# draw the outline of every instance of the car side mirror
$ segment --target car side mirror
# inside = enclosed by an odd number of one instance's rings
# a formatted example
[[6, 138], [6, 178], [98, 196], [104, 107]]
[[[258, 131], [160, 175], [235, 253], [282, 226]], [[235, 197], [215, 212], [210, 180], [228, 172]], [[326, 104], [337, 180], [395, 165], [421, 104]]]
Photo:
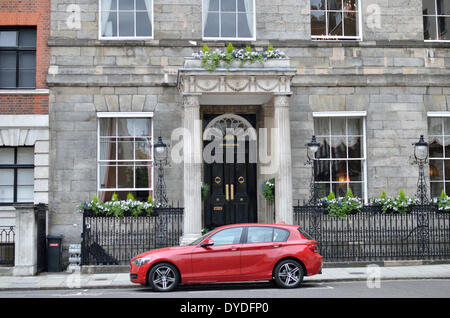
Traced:
[[208, 239], [204, 241], [201, 245], [201, 247], [208, 247], [214, 245], [214, 243], [212, 239]]

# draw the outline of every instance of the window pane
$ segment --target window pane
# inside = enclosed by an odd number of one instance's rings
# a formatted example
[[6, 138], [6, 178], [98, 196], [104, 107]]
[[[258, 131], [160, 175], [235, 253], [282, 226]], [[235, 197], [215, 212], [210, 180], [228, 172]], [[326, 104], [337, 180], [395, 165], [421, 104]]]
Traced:
[[349, 186], [352, 191], [354, 197], [357, 198], [363, 198], [363, 184], [361, 183], [349, 183]]
[[275, 228], [274, 229], [273, 241], [275, 242], [279, 242], [286, 241], [288, 238], [290, 234], [289, 231], [281, 229]]
[[0, 47], [16, 47], [17, 45], [17, 31], [0, 31]]
[[[239, 0], [237, 2], [238, 7], [237, 8], [238, 13], [239, 12], [251, 12], [253, 11], [252, 4], [253, 6], [253, 1]], [[248, 5], [249, 7], [246, 6]]]
[[430, 141], [429, 146], [429, 154], [430, 158], [442, 158], [443, 156], [443, 154], [442, 137], [435, 137]]
[[310, 1], [311, 5], [311, 10], [324, 10], [326, 9], [325, 5], [325, 1], [327, 0], [312, 0]]
[[348, 137], [348, 158], [363, 158], [364, 156], [361, 145], [361, 137]]
[[34, 185], [34, 169], [18, 169], [17, 172], [17, 185], [23, 185], [25, 186]]
[[119, 10], [134, 10], [134, 0], [119, 0]]
[[348, 166], [349, 180], [352, 181], [363, 181], [362, 174], [362, 162], [357, 160], [349, 160], [348, 162]]
[[422, 0], [422, 4], [423, 14], [426, 15], [434, 15], [436, 14], [435, 7], [435, 0]]
[[221, 37], [236, 37], [236, 14], [234, 13], [222, 13], [221, 16]]
[[35, 70], [19, 70], [19, 85], [17, 86], [24, 88], [34, 88], [35, 86], [36, 78], [36, 74]]
[[34, 148], [32, 147], [20, 147], [18, 148], [17, 149], [17, 163], [20, 164], [34, 164]]
[[355, 12], [347, 12], [345, 13], [344, 14], [344, 36], [357, 36], [358, 32], [357, 13]]
[[14, 164], [14, 148], [7, 148], [1, 147], [0, 150], [0, 165], [5, 164]]
[[442, 123], [442, 118], [433, 117], [429, 117], [428, 120], [428, 131], [429, 135], [441, 135], [443, 134]]
[[33, 202], [34, 200], [34, 187], [32, 186], [17, 186], [17, 202]]
[[14, 52], [2, 51], [4, 52], [0, 52], [0, 69], [11, 69], [15, 70], [16, 68], [16, 57], [17, 55], [15, 51]]
[[134, 144], [133, 139], [127, 139], [118, 139], [117, 144], [117, 150], [118, 160], [133, 160], [134, 158]]
[[435, 40], [437, 39], [436, 26], [436, 17], [434, 16], [425, 16], [423, 17], [424, 25], [424, 39], [427, 40]]
[[333, 138], [332, 136], [331, 141], [332, 146], [331, 148], [331, 152], [332, 158], [347, 158], [347, 150], [345, 144], [345, 137], [341, 137]]
[[118, 124], [118, 136], [133, 136], [134, 134], [134, 126], [133, 121], [135, 120], [131, 119], [127, 118], [128, 119], [120, 118], [118, 120], [117, 118]]
[[314, 35], [326, 35], [326, 25], [325, 12], [323, 11], [311, 11], [311, 34]]
[[330, 192], [330, 183], [316, 183], [315, 185], [316, 189], [317, 197], [320, 198], [327, 197]]
[[221, 9], [222, 11], [235, 12], [236, 10], [236, 0], [221, 0]]
[[136, 183], [135, 187], [138, 188], [151, 188], [152, 184], [151, 183], [151, 166], [149, 165], [144, 165], [140, 166], [136, 166]]
[[107, 37], [113, 37], [118, 35], [117, 32], [117, 13], [115, 12], [102, 12], [102, 36]]
[[450, 15], [450, 4], [448, 0], [437, 0], [437, 14], [442, 15]]
[[321, 145], [318, 152], [316, 153], [316, 157], [319, 158], [331, 158], [330, 146], [328, 140], [330, 139], [328, 138], [318, 137], [317, 140], [320, 144]]
[[151, 119], [134, 119], [134, 123], [135, 136], [150, 136], [151, 134]]
[[120, 188], [134, 188], [134, 169], [132, 163], [130, 163], [124, 164], [120, 163], [117, 168], [118, 178], [118, 182], [117, 187]]
[[105, 10], [117, 10], [117, 0], [102, 0], [101, 2], [102, 8], [100, 9]]
[[450, 26], [450, 17], [439, 17], [438, 19], [438, 23], [439, 31], [438, 29], [439, 35], [439, 40], [450, 40], [450, 36], [449, 32]]
[[342, 31], [342, 13], [338, 12], [331, 12], [329, 13], [328, 14], [328, 34], [330, 35], [341, 36], [343, 35]]
[[115, 138], [101, 138], [100, 141], [100, 160], [116, 160], [116, 142]]
[[252, 37], [253, 23], [253, 14], [247, 14], [239, 13], [238, 16], [238, 37], [245, 38], [250, 38]]
[[151, 160], [152, 144], [152, 140], [153, 139], [150, 138], [146, 139], [137, 139], [135, 143], [135, 156], [136, 160]]
[[332, 189], [336, 197], [345, 197], [347, 193], [348, 184], [346, 183], [333, 183], [332, 185]]
[[216, 245], [239, 244], [243, 228], [242, 227], [238, 227], [236, 228], [232, 228], [223, 230], [213, 235], [211, 238], [214, 242], [214, 245]]
[[116, 136], [116, 123], [115, 118], [103, 118], [99, 120], [100, 130], [100, 134], [101, 138], [103, 136], [109, 137], [110, 136]]
[[330, 181], [330, 167], [331, 161], [325, 160], [314, 161], [315, 167], [315, 181]]
[[14, 187], [12, 186], [4, 186], [0, 185], [0, 202], [3, 203], [12, 203], [14, 200]]
[[314, 118], [314, 134], [317, 136], [329, 136], [330, 132], [329, 123], [329, 118], [322, 118], [318, 117], [320, 118]]
[[24, 30], [20, 31], [19, 36], [19, 47], [28, 48], [36, 48], [36, 30], [34, 29], [27, 29], [29, 30]]
[[147, 12], [137, 12], [136, 15], [136, 36], [145, 36], [149, 37], [153, 35], [152, 34], [151, 15], [150, 18]]
[[272, 242], [273, 232], [273, 228], [269, 227], [249, 227], [248, 230], [248, 236], [247, 243], [257, 243]]
[[429, 174], [430, 172], [430, 180], [435, 181], [437, 181], [444, 180], [443, 171], [443, 160], [430, 160], [429, 163], [430, 169]]
[[338, 117], [334, 118], [331, 118], [331, 135], [334, 136], [345, 136], [346, 134], [346, 118]]
[[331, 166], [332, 170], [332, 181], [346, 182], [347, 181], [347, 162], [343, 160], [333, 160]]
[[342, 0], [327, 0], [327, 9], [330, 10], [342, 10]]
[[102, 165], [99, 167], [100, 171], [100, 181], [99, 179], [100, 187], [101, 189], [110, 188], [116, 188], [116, 166], [114, 165]]
[[204, 0], [204, 2], [209, 2], [209, 6], [208, 11], [219, 11], [219, 0]]
[[[442, 122], [444, 130], [444, 134], [446, 135], [450, 135], [450, 118], [446, 117], [444, 117], [443, 119], [442, 117]], [[438, 119], [441, 120], [441, 118]], [[442, 134], [442, 133], [443, 132], [439, 133]]]
[[[431, 197], [439, 197], [443, 189], [444, 182], [430, 182], [431, 193]], [[450, 186], [447, 190], [448, 193], [450, 189]]]
[[34, 70], [36, 66], [36, 56], [35, 52], [19, 52], [19, 69], [30, 69]]
[[151, 12], [152, 8], [152, 0], [136, 0], [136, 10], [145, 10]]
[[219, 31], [219, 14], [217, 13], [208, 13], [206, 19], [206, 21], [204, 31], [204, 36], [207, 37], [218, 37], [220, 36]]
[[450, 160], [444, 160], [444, 180], [449, 181], [450, 179]]
[[0, 169], [0, 185], [4, 186], [7, 185], [14, 185], [14, 170], [12, 169]]
[[134, 36], [134, 13], [132, 12], [119, 12], [119, 36]]

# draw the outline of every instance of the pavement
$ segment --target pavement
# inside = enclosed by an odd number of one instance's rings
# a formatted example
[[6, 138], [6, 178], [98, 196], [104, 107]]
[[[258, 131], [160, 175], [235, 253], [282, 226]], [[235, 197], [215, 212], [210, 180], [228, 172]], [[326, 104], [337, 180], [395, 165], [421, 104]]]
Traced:
[[[128, 288], [139, 287], [139, 285], [130, 282], [128, 273], [86, 274], [82, 274], [79, 272], [70, 273], [63, 272], [59, 273], [42, 273], [36, 276], [17, 277], [15, 276], [0, 276], [0, 291], [11, 290], [60, 289], [67, 289], [78, 288], [82, 289], [101, 288]], [[318, 282], [361, 281], [390, 280], [444, 279], [450, 279], [450, 264], [427, 265], [405, 266], [380, 266], [372, 264], [367, 266], [353, 267], [323, 268], [322, 274], [303, 278], [305, 282]]]

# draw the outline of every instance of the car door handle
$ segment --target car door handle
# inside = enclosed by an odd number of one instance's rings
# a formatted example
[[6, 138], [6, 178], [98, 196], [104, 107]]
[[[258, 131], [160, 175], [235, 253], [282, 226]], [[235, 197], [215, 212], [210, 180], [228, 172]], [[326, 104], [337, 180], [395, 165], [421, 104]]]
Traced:
[[235, 251], [239, 250], [239, 247], [231, 247], [230, 249], [231, 251]]
[[276, 244], [272, 245], [274, 248], [278, 248], [282, 246], [281, 244]]

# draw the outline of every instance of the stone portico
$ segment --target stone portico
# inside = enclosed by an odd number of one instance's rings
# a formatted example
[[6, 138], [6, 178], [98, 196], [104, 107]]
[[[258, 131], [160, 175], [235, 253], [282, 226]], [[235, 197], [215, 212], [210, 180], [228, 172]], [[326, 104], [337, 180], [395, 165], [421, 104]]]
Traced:
[[258, 63], [248, 64], [232, 63], [228, 68], [223, 65], [213, 71], [209, 71], [203, 68], [200, 60], [186, 59], [183, 67], [178, 70], [178, 88], [182, 102], [184, 128], [191, 138], [186, 138], [183, 145], [184, 163], [184, 177], [183, 181], [185, 214], [184, 219], [184, 235], [181, 239], [181, 244], [186, 244], [198, 237], [202, 230], [202, 210], [201, 189], [203, 160], [202, 156], [203, 144], [201, 121], [202, 109], [207, 107], [211, 109], [217, 107], [232, 106], [236, 109], [243, 108], [247, 106], [256, 106], [262, 114], [259, 121], [259, 128], [268, 128], [268, 151], [271, 155], [269, 163], [262, 164], [258, 157], [257, 166], [257, 184], [261, 184], [266, 178], [275, 177], [276, 188], [274, 210], [275, 215], [268, 219], [263, 202], [258, 199], [257, 210], [258, 222], [266, 222], [270, 221], [292, 223], [293, 219], [292, 174], [289, 103], [291, 93], [291, 81], [297, 70], [290, 67], [289, 59], [270, 60], [262, 64]]

